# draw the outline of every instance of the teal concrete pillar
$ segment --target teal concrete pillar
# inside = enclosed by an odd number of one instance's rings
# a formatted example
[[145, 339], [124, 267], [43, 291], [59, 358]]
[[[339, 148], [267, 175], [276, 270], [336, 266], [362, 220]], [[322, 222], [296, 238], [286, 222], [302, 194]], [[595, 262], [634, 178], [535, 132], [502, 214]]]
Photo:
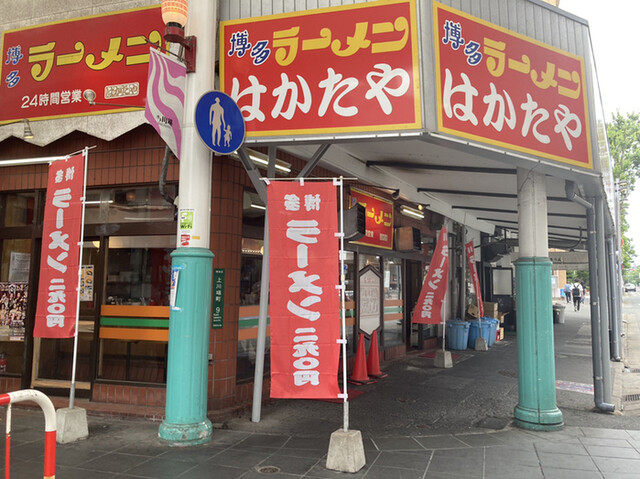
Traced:
[[174, 304], [170, 312], [168, 362], [167, 375], [166, 417], [159, 429], [159, 438], [163, 441], [180, 445], [195, 445], [209, 442], [212, 432], [212, 426], [207, 416], [208, 351], [211, 313], [211, 300], [213, 261], [214, 254], [209, 250], [202, 248], [178, 248], [172, 254], [172, 271], [175, 294]]
[[551, 278], [551, 262], [548, 257], [546, 187], [544, 174], [519, 168], [517, 173], [518, 187], [519, 259], [515, 262], [516, 274], [516, 299], [518, 354], [518, 374], [519, 398], [514, 413], [515, 424], [526, 429], [539, 430], [557, 430], [563, 427], [562, 414], [556, 403], [554, 341]]
[[160, 440], [179, 446], [197, 445], [209, 441], [212, 433], [212, 426], [207, 417], [208, 350], [210, 334], [213, 264], [213, 254], [210, 250], [211, 214], [212, 153], [199, 136], [195, 122], [195, 109], [202, 95], [214, 89], [214, 67], [216, 56], [217, 21], [218, 0], [189, 0], [185, 35], [197, 37], [194, 71], [186, 73], [183, 121], [181, 125], [181, 145], [179, 173], [178, 219], [175, 250], [172, 254], [172, 279], [178, 279], [170, 315], [165, 418], [158, 431]]
[[518, 354], [518, 374], [519, 400], [514, 413], [516, 425], [527, 429], [540, 430], [554, 430], [561, 429], [563, 425], [562, 412], [557, 408], [556, 398], [554, 340], [551, 292], [551, 261], [547, 258], [520, 258], [515, 262], [517, 291], [516, 296]]

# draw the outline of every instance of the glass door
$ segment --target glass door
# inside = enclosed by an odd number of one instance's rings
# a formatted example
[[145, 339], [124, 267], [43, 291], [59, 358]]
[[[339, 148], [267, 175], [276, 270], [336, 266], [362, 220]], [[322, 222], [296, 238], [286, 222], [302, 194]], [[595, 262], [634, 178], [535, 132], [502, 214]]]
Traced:
[[[90, 390], [93, 375], [92, 370], [95, 359], [93, 354], [94, 334], [96, 319], [101, 301], [100, 292], [102, 265], [100, 239], [85, 239], [83, 244], [80, 289], [80, 307], [78, 337], [78, 354], [76, 372], [76, 390]], [[32, 387], [51, 388], [69, 388], [70, 384], [72, 371], [74, 338], [57, 339], [49, 338], [34, 338], [34, 345]]]

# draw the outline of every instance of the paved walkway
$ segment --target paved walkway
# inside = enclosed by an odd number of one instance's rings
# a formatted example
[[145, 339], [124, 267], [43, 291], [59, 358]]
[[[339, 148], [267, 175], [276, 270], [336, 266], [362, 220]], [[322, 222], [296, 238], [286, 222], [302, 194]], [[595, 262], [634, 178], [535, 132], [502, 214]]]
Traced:
[[[57, 477], [62, 479], [87, 478], [216, 478], [333, 478], [337, 477], [410, 479], [437, 478], [640, 478], [640, 418], [626, 413], [603, 414], [593, 411], [593, 397], [589, 389], [590, 347], [585, 335], [589, 320], [587, 310], [579, 313], [568, 312], [565, 325], [555, 325], [556, 339], [557, 376], [559, 380], [558, 403], [563, 412], [566, 427], [559, 432], [531, 432], [512, 427], [510, 420], [517, 400], [516, 343], [514, 335], [485, 352], [463, 351], [456, 353], [454, 368], [446, 370], [433, 368], [430, 359], [416, 355], [383, 366], [390, 376], [363, 390], [351, 403], [351, 427], [363, 431], [366, 466], [356, 474], [340, 474], [324, 468], [330, 432], [340, 427], [342, 405], [319, 401], [276, 401], [264, 408], [262, 422], [253, 423], [244, 415], [217, 426], [210, 443], [202, 446], [183, 448], [170, 447], [157, 441], [158, 423], [140, 420], [120, 420], [89, 416], [90, 437], [86, 440], [57, 447]], [[44, 419], [37, 411], [14, 408], [11, 477], [20, 479], [42, 477]], [[625, 349], [633, 346], [626, 341], [637, 339], [640, 348], [640, 330], [634, 316], [625, 324], [635, 326], [637, 334], [628, 331], [625, 335]], [[615, 372], [616, 381], [624, 381], [625, 375]], [[620, 392], [632, 386], [618, 386]], [[0, 412], [0, 422], [4, 424], [4, 413]]]
[[[230, 430], [216, 430], [210, 444], [188, 448], [173, 448], [162, 445], [156, 440], [157, 424], [139, 421], [101, 420], [90, 418], [90, 438], [73, 444], [59, 445], [57, 449], [57, 477], [62, 479], [151, 478], [216, 478], [333, 478], [338, 477], [373, 478], [449, 478], [638, 478], [640, 467], [640, 432], [604, 428], [566, 427], [564, 431], [551, 433], [533, 432], [508, 427], [503, 430], [457, 434], [442, 434], [418, 436], [365, 437], [366, 466], [356, 474], [340, 474], [324, 468], [329, 439], [325, 436], [274, 435]], [[43, 459], [43, 443], [40, 418], [32, 412], [16, 410], [14, 414], [11, 477], [20, 479], [42, 477]]]

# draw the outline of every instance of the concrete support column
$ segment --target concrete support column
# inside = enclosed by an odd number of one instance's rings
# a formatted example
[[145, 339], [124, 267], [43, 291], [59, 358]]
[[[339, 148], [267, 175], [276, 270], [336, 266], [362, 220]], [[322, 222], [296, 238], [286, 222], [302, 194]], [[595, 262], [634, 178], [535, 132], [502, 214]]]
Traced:
[[515, 262], [516, 272], [516, 300], [517, 320], [519, 400], [514, 412], [515, 424], [525, 429], [538, 430], [554, 430], [561, 429], [563, 425], [562, 414], [556, 404], [554, 345], [553, 326], [551, 280], [551, 262], [548, 257], [546, 187], [544, 175], [533, 171], [519, 168], [517, 173], [518, 193], [519, 243], [520, 258]]
[[[209, 442], [212, 432], [212, 426], [207, 416], [208, 347], [210, 331], [213, 264], [213, 254], [210, 249], [212, 153], [199, 137], [195, 123], [195, 109], [198, 101], [203, 94], [213, 90], [217, 17], [217, 0], [189, 0], [189, 16], [185, 30], [185, 36], [193, 35], [197, 37], [196, 71], [187, 75], [182, 133], [179, 187], [179, 213], [177, 237], [177, 248], [172, 254], [172, 280], [177, 276], [176, 296], [170, 312], [166, 414], [157, 434], [161, 440], [178, 445], [194, 445]], [[180, 219], [189, 219], [189, 224], [185, 226]]]

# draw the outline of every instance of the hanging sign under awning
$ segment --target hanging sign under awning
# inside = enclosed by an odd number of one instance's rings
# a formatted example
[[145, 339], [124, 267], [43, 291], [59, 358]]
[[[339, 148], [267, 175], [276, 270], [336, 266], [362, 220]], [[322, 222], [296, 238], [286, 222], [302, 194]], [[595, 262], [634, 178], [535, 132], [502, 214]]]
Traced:
[[511, 149], [586, 168], [593, 169], [584, 62], [583, 58], [498, 26], [434, 1], [434, 38], [439, 130], [476, 141]]
[[365, 245], [388, 249], [393, 249], [393, 202], [383, 199], [379, 197], [351, 187], [350, 192], [351, 205], [360, 204], [365, 208], [365, 235], [357, 241], [352, 241], [352, 243]]

